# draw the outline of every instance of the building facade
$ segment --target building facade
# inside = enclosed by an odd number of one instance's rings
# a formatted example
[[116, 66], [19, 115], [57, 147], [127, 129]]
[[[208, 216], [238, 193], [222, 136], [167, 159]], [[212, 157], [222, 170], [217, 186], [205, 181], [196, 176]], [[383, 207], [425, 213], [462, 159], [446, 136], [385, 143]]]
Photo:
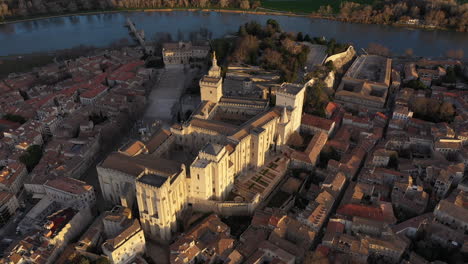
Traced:
[[[213, 64], [207, 75], [201, 79], [200, 84], [202, 101], [189, 120], [181, 124], [175, 124], [168, 130], [161, 130], [147, 142], [135, 142], [134, 146], [127, 146], [124, 151], [110, 154], [97, 168], [103, 196], [110, 203], [132, 207], [132, 199], [136, 198], [142, 229], [153, 239], [170, 240], [173, 232], [177, 230], [177, 219], [185, 208], [196, 203], [202, 203], [208, 200], [215, 201], [224, 201], [232, 189], [236, 176], [249, 170], [261, 168], [265, 164], [269, 153], [282, 149], [291, 133], [300, 129], [305, 89], [302, 85], [283, 83], [276, 94], [276, 107], [268, 107], [267, 100], [257, 99], [224, 97], [222, 93], [222, 79], [220, 69], [214, 57]], [[210, 84], [206, 84], [205, 80], [210, 80]], [[175, 156], [181, 157], [176, 161]]]

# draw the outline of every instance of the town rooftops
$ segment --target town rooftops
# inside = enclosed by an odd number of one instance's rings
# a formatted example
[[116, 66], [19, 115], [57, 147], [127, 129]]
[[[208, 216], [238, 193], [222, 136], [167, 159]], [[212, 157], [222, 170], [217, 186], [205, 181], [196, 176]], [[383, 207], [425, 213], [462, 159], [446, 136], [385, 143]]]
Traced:
[[334, 121], [320, 117], [308, 114], [303, 114], [302, 119], [301, 121], [302, 125], [316, 127], [323, 130], [328, 131], [331, 129], [334, 123]]
[[106, 211], [104, 214], [104, 220], [107, 221], [119, 223], [121, 223], [128, 219], [131, 219], [132, 215], [132, 211], [129, 208], [121, 206], [116, 206], [110, 211]]
[[435, 210], [435, 212], [439, 211], [451, 216], [452, 217], [457, 220], [464, 223], [468, 223], [468, 210], [462, 207], [450, 202], [446, 200], [441, 200], [437, 206]]
[[86, 91], [82, 94], [81, 93], [80, 97], [85, 98], [91, 99], [94, 98], [99, 95], [106, 91], [109, 88], [101, 84], [97, 84], [97, 85], [93, 87], [93, 88]]
[[171, 252], [170, 257], [171, 263], [186, 263], [191, 261], [205, 250], [207, 251], [211, 250], [216, 254], [221, 255], [228, 249], [233, 247], [234, 240], [229, 236], [230, 228], [226, 224], [222, 222], [217, 215], [212, 214], [206, 218], [199, 224], [194, 227], [176, 241], [170, 247]]
[[78, 212], [71, 208], [67, 208], [62, 210], [58, 211], [47, 217], [48, 223], [48, 228], [46, 229], [50, 230], [45, 234], [46, 237], [50, 237], [52, 238], [56, 236], [68, 223], [76, 214]]
[[2, 206], [7, 203], [14, 195], [12, 193], [4, 191], [0, 191], [0, 207], [4, 207]]
[[326, 133], [322, 131], [320, 132], [315, 134], [311, 140], [310, 141], [306, 149], [302, 152], [298, 151], [294, 151], [291, 156], [293, 160], [301, 161], [305, 163], [310, 163], [314, 165], [316, 163], [320, 153], [322, 149], [327, 142], [328, 137], [327, 133]]
[[349, 216], [357, 216], [363, 218], [368, 218], [377, 221], [383, 221], [389, 223], [394, 223], [397, 221], [393, 215], [393, 210], [389, 213], [388, 208], [380, 206], [376, 207], [377, 206], [372, 206], [356, 204], [346, 204], [337, 209], [337, 214]]
[[445, 67], [450, 66], [462, 65], [461, 64], [461, 62], [457, 60], [436, 60], [422, 59], [418, 61], [415, 63], [419, 66], [424, 67], [430, 67], [437, 66], [441, 65]]
[[103, 245], [104, 247], [110, 251], [114, 250], [120, 246], [126, 241], [132, 237], [141, 230], [140, 222], [136, 219], [134, 219], [131, 225], [130, 225], [123, 231], [118, 235], [115, 238], [107, 240]]
[[6, 186], [10, 186], [17, 178], [18, 176], [26, 170], [26, 168], [23, 164], [19, 162], [14, 162], [16, 163], [11, 163], [7, 165], [9, 166], [4, 167], [2, 171], [0, 171], [0, 184], [2, 184]]
[[60, 177], [52, 180], [48, 180], [45, 184], [45, 186], [46, 186], [66, 192], [73, 194], [82, 194], [90, 191], [94, 188], [90, 185], [89, 185], [82, 181], [67, 177]]
[[436, 141], [434, 147], [437, 149], [460, 149], [461, 147], [461, 140], [438, 140], [440, 141]]
[[134, 140], [136, 141], [132, 141], [122, 147], [119, 151], [119, 152], [124, 153], [129, 156], [135, 156], [142, 152], [142, 151], [146, 150], [146, 145], [142, 142], [138, 140]]
[[172, 134], [169, 130], [165, 129], [160, 129], [159, 131], [155, 133], [151, 139], [147, 142], [146, 143], [146, 147], [150, 153], [154, 152], [157, 148], [167, 140]]

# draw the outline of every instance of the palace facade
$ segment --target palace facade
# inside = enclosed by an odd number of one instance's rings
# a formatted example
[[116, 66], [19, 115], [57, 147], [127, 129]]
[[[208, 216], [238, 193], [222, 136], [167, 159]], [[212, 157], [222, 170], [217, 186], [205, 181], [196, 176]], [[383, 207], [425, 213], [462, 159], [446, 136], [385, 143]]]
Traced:
[[300, 128], [305, 89], [302, 85], [283, 83], [276, 93], [276, 106], [271, 107], [267, 100], [252, 98], [228, 97], [223, 96], [221, 70], [214, 55], [212, 68], [200, 81], [201, 103], [186, 122], [172, 125], [169, 129], [161, 129], [148, 142], [134, 141], [108, 156], [97, 168], [103, 196], [110, 203], [132, 207], [135, 201], [138, 207], [142, 227], [146, 234], [155, 239], [168, 240], [177, 228], [176, 221], [186, 207], [199, 201], [206, 200], [222, 201], [226, 200], [233, 187], [237, 175], [262, 167], [265, 163], [269, 153], [281, 150], [292, 133]]

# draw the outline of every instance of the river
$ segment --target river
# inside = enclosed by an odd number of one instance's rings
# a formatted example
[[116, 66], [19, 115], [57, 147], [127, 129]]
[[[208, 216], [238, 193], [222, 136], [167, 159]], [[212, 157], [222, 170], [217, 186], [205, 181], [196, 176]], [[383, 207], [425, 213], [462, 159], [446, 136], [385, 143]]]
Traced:
[[417, 56], [436, 57], [443, 56], [448, 50], [463, 49], [466, 58], [468, 55], [468, 33], [455, 32], [451, 31], [414, 29], [381, 25], [355, 24], [329, 20], [290, 16], [208, 12], [194, 11], [174, 11], [172, 12], [132, 12], [110, 13], [49, 18], [0, 25], [0, 56], [41, 52], [49, 52], [76, 47], [80, 45], [103, 47], [125, 39], [130, 40], [127, 29], [123, 26], [127, 17], [134, 21], [138, 29], [144, 29], [146, 38], [150, 40], [158, 33], [170, 32], [174, 40], [182, 36], [188, 40], [189, 33], [204, 28], [211, 32], [213, 38], [219, 37], [237, 30], [240, 25], [253, 20], [263, 24], [270, 18], [276, 19], [286, 31], [302, 32], [314, 36], [322, 36], [354, 44], [357, 49], [366, 48], [369, 43], [378, 43], [390, 48], [392, 52], [400, 54], [410, 47]]

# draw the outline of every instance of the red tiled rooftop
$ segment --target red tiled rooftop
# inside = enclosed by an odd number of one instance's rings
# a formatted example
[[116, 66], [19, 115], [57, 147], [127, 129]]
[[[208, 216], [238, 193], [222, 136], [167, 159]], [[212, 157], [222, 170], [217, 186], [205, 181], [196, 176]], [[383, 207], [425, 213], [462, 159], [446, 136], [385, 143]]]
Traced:
[[0, 191], [0, 204], [3, 205], [7, 203], [7, 201], [9, 201], [13, 196], [13, 194], [9, 192], [4, 191]]
[[308, 114], [303, 114], [301, 122], [303, 125], [316, 127], [327, 131], [330, 130], [334, 122], [334, 121], [320, 117]]
[[80, 95], [80, 97], [85, 98], [93, 98], [104, 92], [108, 87], [105, 86], [101, 84], [98, 84], [91, 89], [87, 91]]
[[131, 72], [117, 72], [119, 73], [114, 73], [110, 75], [110, 79], [114, 80], [125, 81], [126, 81], [135, 77], [135, 73]]
[[323, 256], [328, 256], [329, 252], [330, 252], [330, 248], [326, 246], [323, 245], [319, 245], [316, 249], [316, 251], [320, 253]]
[[0, 126], [6, 127], [6, 128], [14, 130], [21, 126], [21, 124], [19, 123], [14, 122], [4, 119], [0, 119]]
[[327, 232], [338, 233], [343, 233], [344, 231], [345, 225], [339, 222], [334, 221], [330, 221], [327, 226], [326, 229]]
[[359, 217], [366, 218], [378, 221], [381, 221], [390, 220], [385, 218], [381, 208], [363, 205], [355, 204], [345, 204], [347, 205], [342, 206], [337, 210], [337, 214], [339, 214], [349, 216], [355, 216]]
[[36, 108], [39, 108], [48, 102], [56, 96], [54, 94], [50, 94], [48, 95], [43, 97], [31, 99], [32, 100], [28, 100], [25, 102], [32, 106]]
[[379, 117], [385, 120], [389, 118], [384, 114], [380, 112], [377, 112], [376, 115], [376, 117]]
[[332, 114], [338, 107], [338, 105], [337, 104], [333, 102], [329, 102], [326, 107], [325, 111], [327, 112], [325, 113], [328, 113]]
[[144, 65], [144, 61], [139, 60], [137, 61], [131, 62], [123, 65], [119, 67], [116, 71], [121, 71], [119, 72], [128, 71], [126, 72], [134, 70], [135, 68], [139, 66]]
[[47, 181], [45, 185], [66, 192], [74, 194], [82, 194], [92, 189], [92, 186], [87, 184], [86, 183], [72, 178], [66, 177], [60, 177], [55, 179]]
[[100, 74], [94, 77], [91, 81], [91, 83], [96, 84], [102, 84], [105, 80], [107, 77], [107, 73], [104, 73]]

